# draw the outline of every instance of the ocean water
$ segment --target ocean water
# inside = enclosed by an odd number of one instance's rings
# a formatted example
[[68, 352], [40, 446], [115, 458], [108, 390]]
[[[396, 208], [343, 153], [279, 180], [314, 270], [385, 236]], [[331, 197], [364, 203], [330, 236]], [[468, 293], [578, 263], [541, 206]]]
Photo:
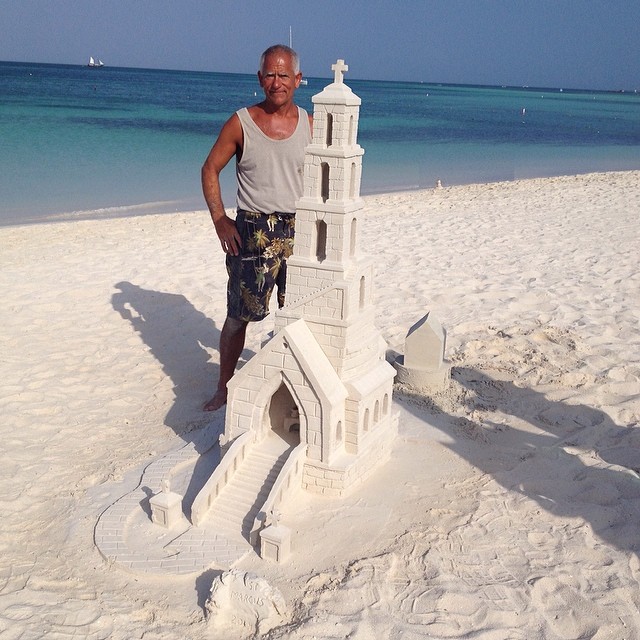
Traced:
[[[0, 225], [51, 219], [169, 212], [205, 208], [200, 189], [200, 168], [224, 121], [237, 109], [261, 99], [260, 88], [254, 75], [113, 68], [90, 69], [86, 67], [0, 62]], [[492, 87], [352, 80], [347, 75], [345, 81], [362, 100], [358, 142], [364, 148], [362, 194], [433, 187], [438, 178], [447, 185], [614, 170], [640, 169], [640, 98], [639, 94], [534, 88]], [[297, 91], [297, 103], [312, 112], [311, 97], [331, 82], [331, 78], [312, 78]], [[234, 206], [234, 169], [230, 165], [221, 176], [225, 206]]]

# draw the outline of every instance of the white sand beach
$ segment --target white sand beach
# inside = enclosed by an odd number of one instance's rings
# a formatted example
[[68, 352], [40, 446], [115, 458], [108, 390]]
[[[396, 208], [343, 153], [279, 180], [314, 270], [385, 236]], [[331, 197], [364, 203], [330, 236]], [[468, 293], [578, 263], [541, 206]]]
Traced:
[[[377, 325], [392, 349], [401, 353], [407, 329], [430, 310], [448, 331], [447, 356], [453, 367], [449, 389], [430, 398], [396, 386], [393, 403], [400, 414], [399, 433], [390, 461], [344, 499], [301, 494], [281, 516], [293, 533], [291, 559], [279, 565], [250, 554], [235, 567], [258, 574], [281, 591], [290, 609], [288, 622], [264, 637], [290, 640], [468, 638], [487, 640], [640, 639], [640, 170], [473, 185], [366, 197], [360, 249], [376, 257]], [[206, 211], [124, 218], [51, 223], [0, 228], [1, 327], [0, 396], [0, 636], [4, 639], [214, 639], [203, 606], [216, 571], [209, 570], [196, 577], [144, 576], [106, 562], [93, 542], [98, 517], [120, 497], [137, 487], [146, 466], [210, 429], [219, 429], [224, 414], [204, 414], [200, 407], [211, 396], [219, 362], [218, 341], [226, 306], [224, 258]], [[257, 351], [274, 322], [268, 319], [250, 329], [244, 362]]]

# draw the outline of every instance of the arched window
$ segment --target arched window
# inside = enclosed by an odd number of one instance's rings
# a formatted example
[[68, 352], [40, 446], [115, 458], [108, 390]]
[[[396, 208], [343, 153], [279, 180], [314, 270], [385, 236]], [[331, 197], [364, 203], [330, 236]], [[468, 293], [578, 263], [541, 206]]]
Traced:
[[356, 218], [353, 218], [351, 222], [350, 237], [350, 256], [354, 256], [356, 251], [356, 237], [357, 223]]
[[356, 164], [354, 161], [351, 165], [350, 178], [349, 192], [349, 196], [352, 200], [356, 195]]
[[369, 429], [369, 410], [368, 407], [365, 411], [363, 425], [363, 429], [366, 433]]
[[364, 307], [365, 301], [365, 278], [363, 275], [360, 280], [360, 289], [359, 304], [361, 310]]
[[326, 146], [328, 147], [332, 146], [333, 138], [333, 114], [329, 113], [327, 114], [326, 129]]
[[352, 145], [355, 144], [354, 117], [355, 116], [351, 115], [349, 121], [349, 123], [348, 144]]
[[336, 428], [336, 441], [341, 443], [342, 439], [342, 422], [338, 421]]
[[379, 422], [380, 418], [380, 405], [378, 400], [376, 400], [374, 410], [374, 423], [375, 423]]
[[321, 165], [321, 197], [323, 202], [327, 201], [329, 197], [329, 167], [328, 163], [323, 162]]
[[389, 410], [389, 395], [387, 394], [386, 393], [383, 399], [383, 415], [387, 415], [387, 414]]
[[327, 228], [327, 224], [322, 220], [316, 220], [316, 256], [317, 260], [321, 262], [326, 259]]

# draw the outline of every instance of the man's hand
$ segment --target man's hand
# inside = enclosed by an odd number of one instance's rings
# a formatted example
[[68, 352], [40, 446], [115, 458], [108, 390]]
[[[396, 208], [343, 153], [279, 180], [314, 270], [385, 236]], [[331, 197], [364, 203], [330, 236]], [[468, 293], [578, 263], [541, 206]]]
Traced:
[[215, 229], [220, 241], [223, 251], [228, 254], [235, 256], [239, 254], [241, 247], [242, 241], [235, 225], [235, 222], [225, 215], [214, 221]]
[[223, 250], [226, 254], [236, 256], [240, 253], [242, 242], [234, 221], [226, 215], [221, 196], [221, 191], [219, 177], [221, 171], [233, 157], [241, 152], [243, 140], [242, 128], [238, 117], [235, 113], [224, 125], [202, 168], [201, 175], [203, 192], [209, 211]]

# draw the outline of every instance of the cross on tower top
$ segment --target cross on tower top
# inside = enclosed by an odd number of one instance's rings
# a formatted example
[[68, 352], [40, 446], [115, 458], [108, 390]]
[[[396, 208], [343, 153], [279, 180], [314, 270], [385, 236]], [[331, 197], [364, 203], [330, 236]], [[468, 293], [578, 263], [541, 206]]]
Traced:
[[331, 66], [331, 68], [334, 72], [334, 83], [339, 84], [343, 84], [343, 78], [344, 72], [348, 71], [348, 65], [345, 64], [343, 59], [338, 59], [336, 63]]

